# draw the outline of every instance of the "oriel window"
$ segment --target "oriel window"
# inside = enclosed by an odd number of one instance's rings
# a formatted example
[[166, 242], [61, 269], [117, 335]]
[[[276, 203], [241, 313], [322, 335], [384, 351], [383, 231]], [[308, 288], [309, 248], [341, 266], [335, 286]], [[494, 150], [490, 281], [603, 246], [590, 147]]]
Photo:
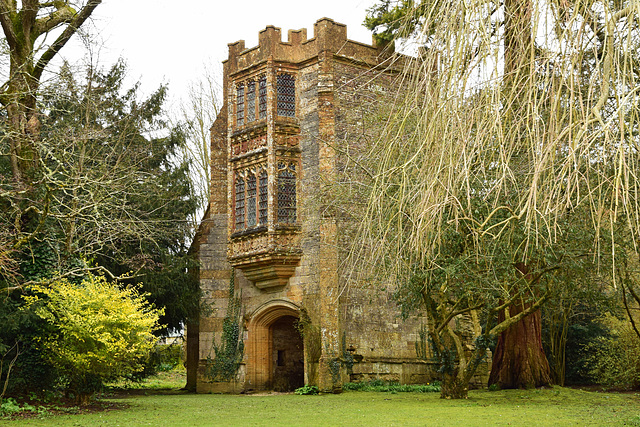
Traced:
[[289, 74], [281, 74], [277, 76], [277, 112], [278, 116], [295, 117], [295, 81], [293, 76]]
[[247, 204], [246, 223], [247, 227], [252, 227], [256, 225], [256, 174], [250, 171], [247, 180]]
[[267, 108], [267, 86], [266, 75], [264, 75], [259, 78], [258, 83], [258, 118], [261, 119], [266, 118]]
[[296, 224], [296, 171], [294, 163], [288, 163], [280, 162], [278, 165], [277, 188], [278, 192], [277, 197], [277, 221], [281, 224]]
[[260, 175], [259, 184], [259, 225], [266, 225], [268, 220], [268, 178], [267, 171], [263, 169]]
[[249, 81], [247, 84], [246, 105], [246, 119], [247, 123], [253, 122], [256, 118], [256, 107], [255, 103], [256, 99], [256, 95], [255, 88], [256, 90], [256, 85], [255, 81]]
[[256, 169], [245, 170], [236, 172], [236, 178], [234, 191], [235, 209], [234, 215], [235, 231], [239, 231], [255, 227], [258, 225], [262, 226], [267, 224], [268, 216], [268, 175], [265, 167], [260, 167]]
[[243, 230], [245, 221], [245, 186], [244, 177], [238, 174], [236, 178], [235, 191], [235, 226], [236, 230]]
[[240, 126], [244, 124], [245, 105], [244, 104], [244, 84], [239, 84], [237, 87], [237, 100], [236, 119], [237, 125]]

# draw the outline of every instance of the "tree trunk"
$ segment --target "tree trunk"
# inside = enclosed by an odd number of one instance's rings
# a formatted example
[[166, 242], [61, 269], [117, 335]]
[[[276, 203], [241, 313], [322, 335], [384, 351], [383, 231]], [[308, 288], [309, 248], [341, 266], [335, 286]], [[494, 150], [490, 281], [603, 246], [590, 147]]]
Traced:
[[[534, 89], [533, 78], [535, 71], [535, 55], [532, 24], [533, 5], [531, 0], [505, 0], [504, 41], [504, 63], [503, 102], [505, 106], [505, 123], [509, 123], [510, 128], [505, 129], [505, 134], [514, 135], [514, 143], [518, 142], [524, 146], [528, 145], [530, 123], [534, 119], [528, 110], [528, 98]], [[541, 314], [538, 309], [501, 333], [494, 354], [489, 385], [496, 384], [502, 388], [528, 388], [551, 384], [549, 365], [542, 346], [541, 331]], [[511, 167], [515, 174], [528, 172], [530, 160], [525, 150], [516, 145], [512, 154]], [[514, 316], [526, 309], [529, 305], [515, 304], [509, 307], [510, 316]], [[526, 263], [522, 262], [515, 267], [525, 278], [529, 270]], [[504, 311], [499, 312], [498, 324], [506, 319]]]
[[[5, 93], [7, 117], [8, 133], [11, 149], [11, 164], [14, 181], [19, 183], [25, 178], [31, 178], [31, 171], [36, 167], [38, 158], [36, 144], [40, 137], [40, 122], [37, 115], [35, 95], [38, 89], [38, 82], [12, 64], [12, 75], [17, 75], [10, 83]], [[24, 59], [22, 63], [28, 63], [28, 59]]]
[[[542, 346], [541, 329], [541, 312], [537, 310], [500, 334], [494, 354], [489, 381], [489, 385], [495, 384], [504, 389], [517, 388], [532, 388], [551, 384], [550, 370], [548, 362]], [[510, 307], [511, 316], [515, 315], [525, 308], [518, 305]], [[505, 321], [505, 315], [501, 311], [498, 322]]]
[[79, 406], [86, 406], [90, 404], [93, 393], [78, 393], [75, 397], [75, 398], [74, 402]]
[[196, 392], [200, 353], [199, 350], [199, 323], [193, 322], [187, 323], [186, 332], [186, 367], [187, 375], [185, 389], [192, 392]]
[[457, 369], [456, 372], [451, 374], [444, 373], [443, 376], [441, 386], [441, 399], [468, 399], [468, 388], [469, 382], [463, 379], [457, 374]]

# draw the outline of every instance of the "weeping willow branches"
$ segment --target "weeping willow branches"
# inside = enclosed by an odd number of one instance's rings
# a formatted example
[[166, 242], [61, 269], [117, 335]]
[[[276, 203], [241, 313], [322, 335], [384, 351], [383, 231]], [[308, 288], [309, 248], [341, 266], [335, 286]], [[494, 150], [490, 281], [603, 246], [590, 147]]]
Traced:
[[410, 14], [414, 40], [423, 45], [416, 57], [407, 62], [406, 74], [411, 76], [401, 95], [402, 101], [391, 111], [379, 137], [370, 143], [366, 167], [372, 177], [367, 186], [359, 231], [360, 243], [352, 255], [403, 276], [412, 266], [429, 264], [441, 251], [449, 229], [464, 229], [471, 242], [467, 247], [478, 247], [481, 242], [504, 239], [518, 229], [511, 262], [526, 262], [531, 253], [555, 246], [578, 220], [592, 235], [589, 251], [582, 247], [579, 255], [596, 259], [602, 251], [615, 252], [615, 241], [621, 234], [636, 248], [640, 226], [639, 142], [640, 96], [640, 2], [506, 0], [502, 2], [471, 0], [460, 2], [425, 1], [416, 6], [422, 15], [417, 26], [414, 14]]

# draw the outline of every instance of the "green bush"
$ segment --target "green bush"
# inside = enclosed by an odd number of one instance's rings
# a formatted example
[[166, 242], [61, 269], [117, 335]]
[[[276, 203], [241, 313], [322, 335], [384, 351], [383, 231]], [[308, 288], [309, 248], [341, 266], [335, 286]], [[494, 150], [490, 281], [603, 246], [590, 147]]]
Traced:
[[420, 393], [435, 392], [441, 392], [440, 383], [436, 381], [426, 384], [399, 384], [398, 382], [388, 381], [384, 381], [379, 379], [375, 379], [367, 382], [347, 383], [343, 385], [343, 390], [354, 391], [364, 391], [387, 392], [416, 392]]
[[589, 371], [595, 381], [600, 384], [618, 387], [631, 388], [638, 388], [640, 384], [640, 340], [627, 319], [622, 320], [608, 313], [602, 320], [602, 324], [609, 328], [610, 335], [598, 338], [585, 348], [590, 355], [588, 361]]
[[316, 395], [320, 392], [319, 391], [318, 387], [314, 386], [306, 385], [304, 386], [299, 388], [294, 391], [295, 394], [300, 395]]
[[0, 400], [0, 417], [10, 417], [21, 412], [38, 412], [42, 410], [32, 405], [25, 403], [21, 406], [14, 398], [10, 398]]
[[6, 396], [49, 388], [59, 383], [59, 376], [57, 371], [43, 356], [39, 343], [42, 338], [52, 333], [55, 330], [31, 310], [24, 309], [23, 301], [16, 291], [10, 295], [6, 295], [0, 299], [0, 347], [0, 395], [7, 379], [8, 368], [15, 359], [8, 379], [6, 392]]

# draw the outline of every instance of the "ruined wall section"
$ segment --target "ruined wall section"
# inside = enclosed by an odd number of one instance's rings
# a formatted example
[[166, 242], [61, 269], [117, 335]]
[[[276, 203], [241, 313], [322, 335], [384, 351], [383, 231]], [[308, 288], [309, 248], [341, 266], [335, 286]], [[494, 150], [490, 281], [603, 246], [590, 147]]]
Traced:
[[[423, 317], [402, 318], [400, 310], [392, 297], [394, 289], [382, 279], [375, 283], [359, 283], [353, 280], [341, 283], [341, 303], [340, 314], [343, 333], [343, 352], [353, 358], [353, 366], [348, 369], [348, 381], [358, 381], [378, 378], [406, 383], [423, 383], [433, 381], [436, 372], [427, 361], [430, 355], [424, 331], [427, 320]], [[401, 65], [389, 62], [373, 68], [343, 59], [335, 64], [335, 73], [338, 77], [336, 84], [336, 145], [342, 154], [336, 163], [339, 172], [337, 188], [330, 190], [349, 199], [348, 208], [339, 213], [341, 244], [341, 259], [347, 259], [358, 221], [364, 214], [366, 199], [357, 190], [360, 185], [368, 186], [370, 179], [358, 166], [372, 160], [368, 159], [370, 143], [379, 137], [385, 123], [384, 118], [402, 84]], [[342, 277], [358, 272], [342, 271]]]
[[301, 152], [301, 167], [299, 201], [301, 229], [301, 246], [303, 255], [293, 277], [289, 280], [289, 285], [300, 292], [302, 297], [300, 302], [307, 322], [311, 322], [306, 328], [306, 333], [304, 337], [305, 383], [318, 386], [318, 366], [321, 355], [322, 344], [319, 332], [319, 320], [322, 307], [319, 292], [318, 274], [320, 241], [319, 230], [319, 218], [316, 201], [312, 197], [314, 189], [318, 184], [320, 178], [319, 169], [319, 119], [317, 105], [319, 64], [312, 61], [298, 71], [297, 78], [298, 109], [301, 132], [300, 144]]

